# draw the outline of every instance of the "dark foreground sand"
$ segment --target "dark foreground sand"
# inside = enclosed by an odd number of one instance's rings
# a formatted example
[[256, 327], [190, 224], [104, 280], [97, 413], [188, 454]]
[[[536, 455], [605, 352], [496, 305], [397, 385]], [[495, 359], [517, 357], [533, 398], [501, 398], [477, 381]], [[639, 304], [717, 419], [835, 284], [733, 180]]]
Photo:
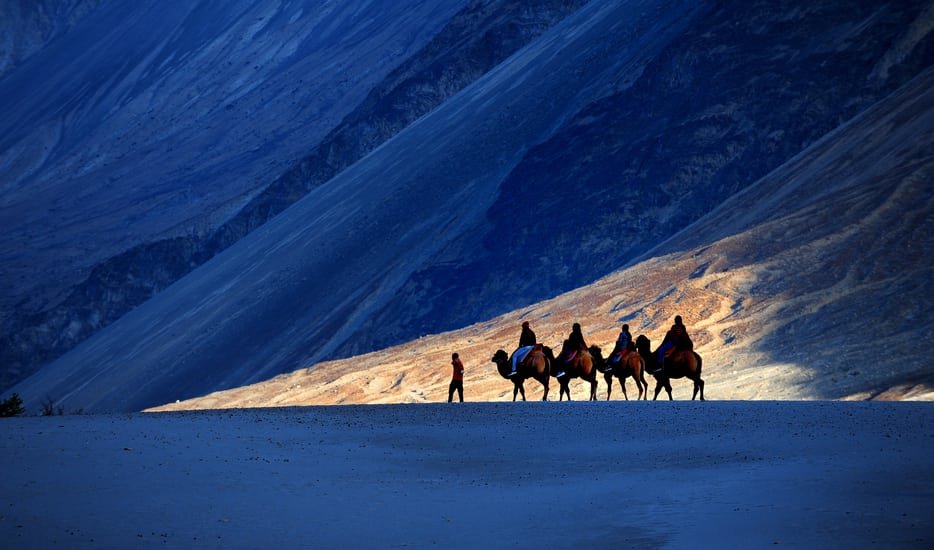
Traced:
[[0, 539], [5, 547], [199, 547], [209, 548], [316, 547], [695, 547], [699, 546], [930, 547], [934, 542], [934, 403], [838, 402], [612, 402], [486, 403], [326, 407], [123, 415], [4, 419], [0, 424], [4, 473], [0, 478]]

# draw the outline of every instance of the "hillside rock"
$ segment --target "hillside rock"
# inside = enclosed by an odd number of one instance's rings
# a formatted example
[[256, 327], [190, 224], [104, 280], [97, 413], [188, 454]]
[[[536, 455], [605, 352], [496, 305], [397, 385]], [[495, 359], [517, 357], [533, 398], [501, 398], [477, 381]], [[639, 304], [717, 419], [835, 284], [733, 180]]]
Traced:
[[422, 48], [467, 0], [371, 4], [302, 2], [280, 3], [267, 0], [238, 0], [226, 3], [135, 1], [107, 2], [0, 81], [0, 165], [3, 169], [0, 244], [0, 283], [6, 291], [0, 296], [0, 389], [24, 377], [174, 281], [217, 252], [212, 233], [333, 130], [394, 68]]
[[427, 45], [395, 69], [370, 91], [365, 99], [320, 141], [311, 153], [270, 183], [227, 220], [216, 228], [138, 245], [94, 266], [86, 279], [69, 290], [66, 299], [37, 313], [20, 308], [8, 321], [0, 345], [0, 363], [8, 366], [0, 376], [0, 389], [11, 385], [148, 299], [264, 223], [400, 131], [404, 127], [443, 102], [583, 4], [585, 0], [538, 0], [520, 3], [484, 0], [472, 2], [455, 15]]
[[0, 4], [0, 78], [27, 60], [34, 54], [78, 24], [100, 4], [102, 0], [7, 0]]
[[550, 138], [531, 149], [500, 186], [498, 198], [481, 222], [469, 229], [412, 276], [386, 307], [367, 321], [363, 329], [341, 349], [341, 354], [358, 353], [404, 341], [414, 336], [454, 329], [580, 287], [628, 263], [794, 156], [822, 136], [882, 98], [934, 62], [934, 10], [929, 2], [854, 4], [847, 2], [780, 4], [764, 1], [720, 4], [694, 18], [679, 35], [638, 72], [620, 74], [607, 81], [605, 91], [569, 119]]

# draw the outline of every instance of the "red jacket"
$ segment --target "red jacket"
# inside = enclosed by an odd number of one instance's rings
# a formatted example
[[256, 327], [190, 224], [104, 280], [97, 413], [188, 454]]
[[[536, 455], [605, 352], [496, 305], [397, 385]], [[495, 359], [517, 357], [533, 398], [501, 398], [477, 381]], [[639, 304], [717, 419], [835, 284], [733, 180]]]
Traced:
[[459, 358], [452, 360], [452, 365], [453, 369], [452, 378], [453, 381], [463, 381], [464, 367], [462, 363]]

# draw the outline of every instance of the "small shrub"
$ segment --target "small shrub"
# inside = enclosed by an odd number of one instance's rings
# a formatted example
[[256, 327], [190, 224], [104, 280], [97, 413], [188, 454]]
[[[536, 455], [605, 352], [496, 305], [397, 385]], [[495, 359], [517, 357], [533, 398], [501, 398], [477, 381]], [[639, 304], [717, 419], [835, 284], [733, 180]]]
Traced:
[[14, 393], [11, 397], [1, 402], [0, 403], [0, 417], [13, 417], [24, 413], [23, 402], [18, 394]]
[[59, 406], [57, 409], [54, 405], [54, 400], [50, 397], [46, 397], [41, 406], [41, 415], [43, 416], [64, 415], [64, 406]]

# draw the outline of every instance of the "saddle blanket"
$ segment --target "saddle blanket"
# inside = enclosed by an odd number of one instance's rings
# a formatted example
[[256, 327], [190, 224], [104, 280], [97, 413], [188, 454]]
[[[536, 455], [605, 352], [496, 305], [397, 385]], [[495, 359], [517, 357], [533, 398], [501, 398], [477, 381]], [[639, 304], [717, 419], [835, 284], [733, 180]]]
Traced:
[[536, 346], [526, 346], [518, 349], [514, 352], [512, 359], [512, 370], [517, 372], [518, 364], [519, 366], [528, 354]]

